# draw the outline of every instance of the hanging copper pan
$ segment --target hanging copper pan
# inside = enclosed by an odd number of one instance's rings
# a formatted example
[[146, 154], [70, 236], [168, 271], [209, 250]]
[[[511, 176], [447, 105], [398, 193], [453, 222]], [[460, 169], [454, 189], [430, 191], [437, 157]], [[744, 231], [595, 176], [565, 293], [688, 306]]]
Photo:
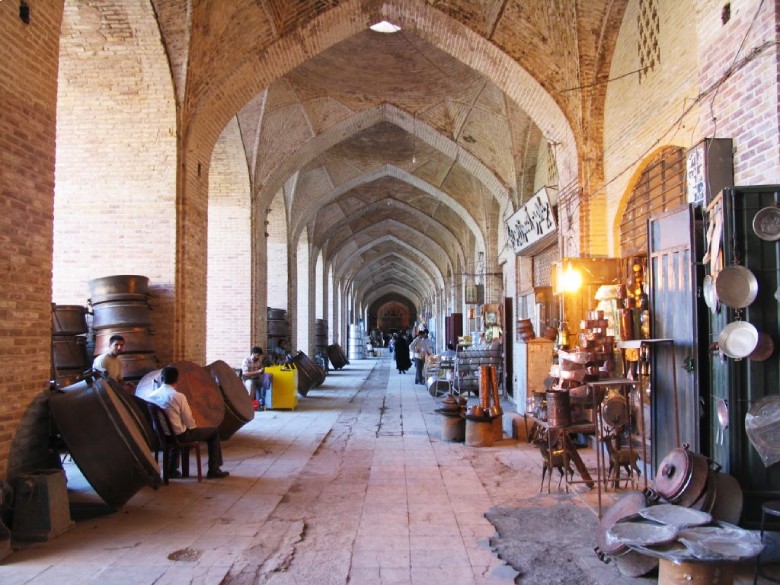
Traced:
[[731, 308], [738, 309], [747, 307], [754, 301], [758, 293], [758, 282], [754, 274], [748, 269], [740, 265], [732, 265], [726, 267], [718, 273], [715, 282], [715, 291], [720, 302]]
[[747, 357], [752, 361], [759, 361], [759, 362], [768, 360], [774, 352], [775, 346], [772, 337], [768, 334], [764, 332], [758, 332], [758, 341], [755, 349]]

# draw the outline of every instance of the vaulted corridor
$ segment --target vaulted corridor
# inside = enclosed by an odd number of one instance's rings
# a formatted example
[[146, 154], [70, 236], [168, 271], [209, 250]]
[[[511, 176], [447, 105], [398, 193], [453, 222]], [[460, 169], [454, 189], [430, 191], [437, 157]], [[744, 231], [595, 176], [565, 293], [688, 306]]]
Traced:
[[[65, 464], [75, 527], [46, 543], [26, 545], [0, 564], [0, 581], [3, 585], [44, 584], [255, 584], [468, 584], [535, 583], [521, 578], [491, 550], [496, 529], [485, 517], [517, 508], [573, 507], [590, 517], [596, 530], [596, 491], [577, 485], [569, 492], [538, 493], [542, 459], [534, 446], [508, 439], [482, 449], [440, 440], [439, 402], [422, 387], [414, 385], [412, 374], [398, 375], [387, 355], [379, 359], [354, 361], [343, 370], [331, 372], [324, 384], [300, 401], [296, 411], [262, 411], [224, 445], [225, 467], [232, 474], [225, 480], [178, 479], [156, 491], [144, 487], [121, 511], [110, 513], [87, 484], [71, 461]], [[595, 532], [590, 532], [570, 551], [572, 579], [580, 584], [653, 583], [655, 578], [631, 579], [621, 576], [614, 564], [604, 565], [594, 556]], [[503, 536], [527, 543], [549, 539], [536, 533]], [[549, 528], [563, 536], [575, 527], [563, 524]], [[592, 449], [582, 450], [586, 463], [592, 463]]]

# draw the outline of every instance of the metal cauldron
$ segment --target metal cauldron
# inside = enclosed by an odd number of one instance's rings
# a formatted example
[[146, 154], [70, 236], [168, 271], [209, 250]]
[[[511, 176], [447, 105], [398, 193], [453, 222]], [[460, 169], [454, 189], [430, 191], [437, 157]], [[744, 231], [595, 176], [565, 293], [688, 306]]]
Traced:
[[298, 393], [305, 397], [312, 387], [317, 387], [323, 383], [325, 379], [325, 371], [303, 352], [299, 350], [296, 355], [292, 356], [291, 361], [298, 370]]
[[124, 352], [154, 352], [154, 345], [152, 338], [154, 334], [149, 327], [126, 327], [124, 328], [112, 328], [97, 330], [95, 333], [95, 341], [93, 355], [98, 356], [110, 350], [109, 339], [116, 334], [120, 335], [125, 339]]
[[251, 398], [248, 394], [245, 386], [234, 370], [226, 362], [219, 360], [206, 366], [206, 370], [210, 373], [222, 392], [225, 404], [225, 415], [219, 427], [219, 432], [221, 440], [227, 440], [243, 426], [254, 418], [254, 410]]
[[137, 421], [115, 389], [104, 378], [98, 378], [64, 388], [62, 392], [51, 396], [49, 404], [54, 421], [73, 459], [97, 494], [110, 506], [121, 507], [145, 485], [157, 489], [162, 483], [158, 467], [153, 457], [148, 444], [138, 426]]
[[77, 305], [53, 305], [52, 324], [52, 335], [78, 335], [87, 333], [88, 329], [86, 321], [86, 314], [87, 310], [85, 306]]
[[119, 300], [113, 301], [103, 302], [99, 304], [93, 304], [93, 321], [92, 326], [93, 330], [97, 330], [109, 328], [134, 327], [147, 327], [152, 325], [151, 306], [144, 300]]
[[147, 276], [133, 275], [115, 275], [90, 280], [88, 284], [90, 291], [90, 300], [93, 305], [116, 300], [144, 300], [148, 295], [148, 286], [149, 280]]

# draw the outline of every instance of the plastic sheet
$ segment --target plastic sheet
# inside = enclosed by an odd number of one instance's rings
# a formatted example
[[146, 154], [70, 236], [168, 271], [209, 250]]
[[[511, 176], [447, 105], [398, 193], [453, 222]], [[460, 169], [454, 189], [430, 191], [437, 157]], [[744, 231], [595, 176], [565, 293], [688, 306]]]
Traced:
[[646, 519], [672, 526], [678, 529], [695, 526], [700, 526], [711, 523], [713, 519], [709, 513], [680, 506], [671, 504], [660, 504], [639, 510], [639, 514]]
[[680, 532], [678, 540], [698, 559], [705, 560], [718, 560], [741, 561], [756, 557], [764, 547], [758, 534], [744, 530], [735, 526], [722, 524], [718, 526], [705, 526], [686, 529]]
[[762, 398], [751, 407], [745, 418], [745, 427], [749, 440], [760, 456], [765, 466], [768, 467], [780, 461], [780, 394], [772, 394]]
[[607, 531], [606, 537], [608, 545], [613, 545], [617, 543], [621, 543], [627, 546], [632, 546], [636, 545], [645, 546], [649, 546], [666, 544], [673, 541], [677, 538], [677, 531], [674, 527], [667, 525], [648, 522], [623, 522], [616, 524]]

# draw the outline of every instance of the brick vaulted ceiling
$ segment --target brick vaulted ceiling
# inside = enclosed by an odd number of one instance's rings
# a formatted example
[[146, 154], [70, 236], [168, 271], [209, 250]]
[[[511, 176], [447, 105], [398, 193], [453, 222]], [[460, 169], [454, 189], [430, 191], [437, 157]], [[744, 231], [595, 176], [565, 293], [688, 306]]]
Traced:
[[[543, 137], [556, 140], [556, 117], [566, 122], [579, 160], [592, 160], [600, 142], [603, 83], [626, 0], [396, 0], [240, 0], [222, 1], [152, 0], [172, 67], [184, 133], [195, 142], [212, 143], [231, 116], [238, 117], [252, 180], [253, 196], [264, 206], [283, 191], [293, 240], [305, 230], [316, 254], [320, 250], [339, 278], [353, 279], [361, 293], [376, 289], [403, 292], [413, 280], [418, 300], [443, 286], [448, 274], [457, 274], [479, 250], [495, 254], [503, 219], [532, 194], [536, 162]], [[401, 25], [398, 33], [382, 34], [367, 29], [381, 19]], [[506, 63], [519, 66], [528, 76], [528, 88], [508, 89], [527, 78], [512, 77]], [[469, 60], [500, 54], [477, 70]], [[545, 99], [518, 101], [523, 92], [536, 92]], [[591, 87], [588, 92], [566, 91], [577, 86]]]

